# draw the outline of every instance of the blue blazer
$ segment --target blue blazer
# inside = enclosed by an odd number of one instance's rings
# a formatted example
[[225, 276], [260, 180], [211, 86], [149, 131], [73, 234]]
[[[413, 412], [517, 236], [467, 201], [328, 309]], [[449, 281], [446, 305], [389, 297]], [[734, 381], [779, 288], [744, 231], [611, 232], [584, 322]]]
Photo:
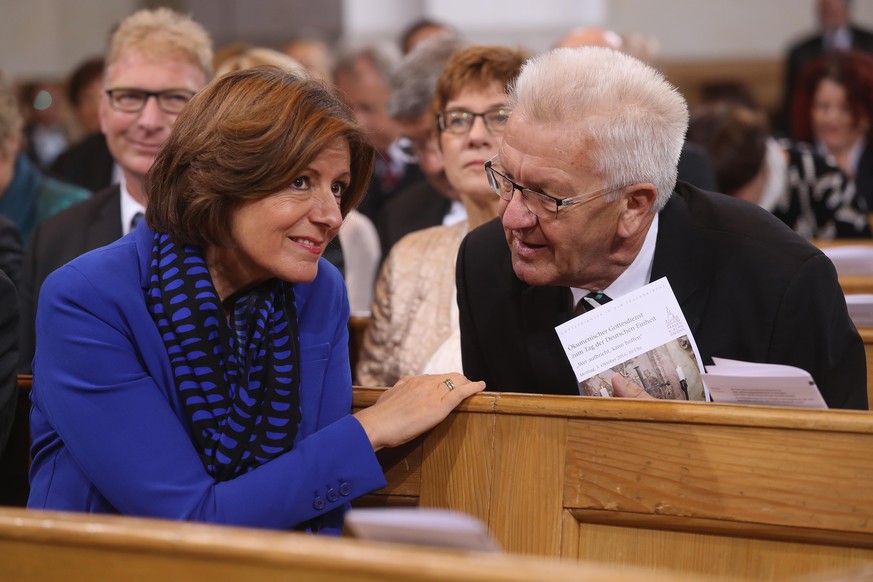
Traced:
[[85, 254], [52, 273], [42, 286], [36, 324], [37, 336], [31, 418], [33, 445], [29, 508], [122, 514], [285, 529], [297, 526], [329, 533], [340, 533], [343, 513], [351, 499], [384, 486], [384, 476], [363, 428], [352, 415], [347, 323], [349, 307], [344, 284], [336, 269], [322, 259], [314, 282], [295, 285], [301, 352], [301, 423], [293, 450], [235, 479], [218, 483], [205, 471], [191, 437], [188, 418], [179, 399], [166, 350], [145, 300], [153, 235], [143, 222], [137, 230], [110, 245]]

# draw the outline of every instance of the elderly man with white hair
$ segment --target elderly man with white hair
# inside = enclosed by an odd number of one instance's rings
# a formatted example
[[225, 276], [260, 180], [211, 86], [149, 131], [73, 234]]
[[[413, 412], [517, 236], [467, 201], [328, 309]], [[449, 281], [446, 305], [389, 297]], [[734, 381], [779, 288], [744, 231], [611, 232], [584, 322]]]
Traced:
[[[864, 346], [849, 317], [832, 262], [770, 214], [746, 202], [676, 182], [677, 164], [688, 122], [687, 106], [681, 95], [654, 69], [631, 57], [609, 48], [554, 49], [527, 62], [508, 99], [513, 111], [497, 155], [487, 165], [494, 191], [500, 196], [499, 218], [469, 233], [461, 247], [456, 265], [464, 373], [473, 380], [485, 380], [491, 390], [543, 393], [579, 394], [578, 384], [554, 328], [571, 317], [577, 302], [592, 293], [615, 299], [663, 277], [667, 277], [706, 365], [715, 357], [793, 365], [809, 371], [830, 407], [867, 409]], [[615, 384], [618, 395], [638, 396], [634, 387]]]

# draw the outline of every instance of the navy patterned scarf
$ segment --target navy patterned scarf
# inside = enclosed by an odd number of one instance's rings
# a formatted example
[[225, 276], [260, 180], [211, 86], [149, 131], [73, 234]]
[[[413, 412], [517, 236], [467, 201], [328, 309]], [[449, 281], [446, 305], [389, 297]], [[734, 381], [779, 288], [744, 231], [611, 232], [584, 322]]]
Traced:
[[176, 246], [168, 235], [155, 233], [147, 296], [148, 308], [160, 331], [171, 362], [178, 391], [189, 416], [196, 446], [206, 469], [218, 481], [224, 481], [251, 470], [292, 448], [300, 420], [299, 388], [300, 382], [297, 319], [292, 285], [273, 279], [243, 294], [235, 300], [232, 321], [228, 323], [199, 246]]

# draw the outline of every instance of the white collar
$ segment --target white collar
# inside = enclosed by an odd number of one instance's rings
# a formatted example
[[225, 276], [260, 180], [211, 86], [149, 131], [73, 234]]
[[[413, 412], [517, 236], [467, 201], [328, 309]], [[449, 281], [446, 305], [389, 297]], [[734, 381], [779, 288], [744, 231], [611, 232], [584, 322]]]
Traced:
[[[630, 265], [602, 292], [610, 298], [615, 299], [642, 287], [650, 282], [659, 225], [659, 215], [656, 213], [650, 226], [641, 249]], [[581, 298], [588, 294], [591, 290], [576, 288], [571, 288], [573, 296], [573, 304], [576, 305]]]
[[[848, 165], [850, 172], [850, 177], [854, 178], [857, 173], [859, 161], [867, 145], [865, 136], [862, 136], [854, 143], [849, 153]], [[836, 161], [829, 151], [824, 143], [820, 140], [815, 140], [816, 152], [827, 160], [831, 165], [837, 166]]]
[[774, 210], [787, 189], [788, 175], [788, 163], [785, 157], [783, 148], [774, 138], [767, 138], [765, 156], [767, 175], [760, 200], [757, 203], [760, 207], [770, 212]]
[[844, 25], [831, 31], [826, 31], [823, 35], [823, 40], [826, 50], [852, 50], [852, 33], [851, 29], [848, 25]]
[[136, 213], [145, 213], [145, 207], [135, 200], [129, 192], [126, 186], [126, 181], [122, 175], [119, 183], [120, 191], [121, 213], [121, 222], [123, 235], [129, 234], [131, 222]]
[[400, 176], [403, 174], [406, 165], [404, 161], [404, 157], [400, 145], [400, 140], [396, 140], [388, 147], [387, 156], [383, 158], [384, 162], [389, 166], [393, 175]]

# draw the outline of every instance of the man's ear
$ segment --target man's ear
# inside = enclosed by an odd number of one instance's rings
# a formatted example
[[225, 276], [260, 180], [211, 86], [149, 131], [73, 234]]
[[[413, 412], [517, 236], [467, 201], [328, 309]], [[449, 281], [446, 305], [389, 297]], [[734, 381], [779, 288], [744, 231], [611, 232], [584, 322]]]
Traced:
[[621, 195], [623, 202], [623, 209], [619, 218], [617, 234], [624, 238], [630, 238], [636, 235], [650, 224], [653, 214], [653, 210], [657, 197], [656, 187], [650, 183], [639, 183], [626, 188]]

